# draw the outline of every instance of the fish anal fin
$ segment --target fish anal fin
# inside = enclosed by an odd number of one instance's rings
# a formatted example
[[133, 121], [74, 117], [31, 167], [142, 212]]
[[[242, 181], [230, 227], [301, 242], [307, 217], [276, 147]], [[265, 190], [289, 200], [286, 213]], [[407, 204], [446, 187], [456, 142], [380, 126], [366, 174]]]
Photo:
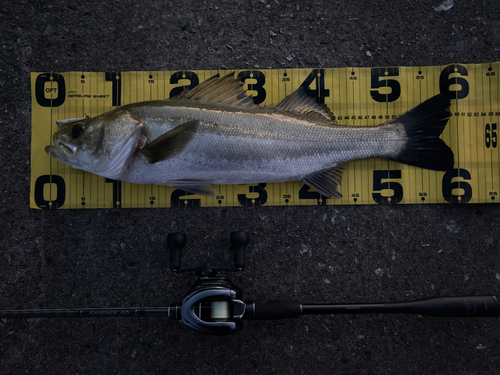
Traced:
[[304, 87], [301, 87], [291, 94], [275, 105], [274, 108], [292, 112], [300, 113], [311, 117], [318, 121], [323, 122], [330, 125], [335, 123], [332, 119], [333, 115], [329, 108], [324, 104], [320, 104], [316, 102], [315, 98], [309, 95]]
[[196, 133], [199, 124], [199, 120], [193, 120], [182, 124], [162, 135], [143, 147], [140, 151], [148, 160], [151, 164], [171, 158], [182, 152], [192, 139]]
[[332, 168], [315, 172], [308, 175], [304, 176], [301, 182], [309, 186], [315, 190], [322, 195], [328, 197], [336, 197], [341, 198], [342, 196], [338, 191], [338, 187], [341, 182], [343, 172], [345, 168], [345, 164], [341, 163]]

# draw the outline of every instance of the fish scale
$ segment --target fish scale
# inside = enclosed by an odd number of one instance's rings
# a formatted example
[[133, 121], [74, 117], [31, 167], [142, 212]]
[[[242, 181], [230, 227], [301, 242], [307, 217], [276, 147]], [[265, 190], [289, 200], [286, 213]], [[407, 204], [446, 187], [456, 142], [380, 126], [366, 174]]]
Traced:
[[[198, 118], [201, 123], [195, 136], [180, 156], [160, 163], [151, 164], [143, 157], [137, 157], [127, 168], [122, 178], [130, 182], [160, 184], [169, 184], [170, 181], [202, 178], [217, 184], [232, 184], [236, 177], [241, 183], [258, 182], [269, 182], [299, 179], [312, 170], [322, 170], [355, 158], [396, 155], [405, 142], [396, 129], [385, 127], [362, 127], [354, 129], [338, 126], [329, 126], [308, 120], [306, 116], [288, 116], [284, 114], [276, 114], [264, 109], [237, 109], [220, 105], [201, 108], [182, 106], [161, 106], [149, 108], [130, 109], [131, 113], [141, 117], [151, 137], [151, 141], [182, 123]], [[155, 119], [159, 114], [164, 120], [160, 126]]]

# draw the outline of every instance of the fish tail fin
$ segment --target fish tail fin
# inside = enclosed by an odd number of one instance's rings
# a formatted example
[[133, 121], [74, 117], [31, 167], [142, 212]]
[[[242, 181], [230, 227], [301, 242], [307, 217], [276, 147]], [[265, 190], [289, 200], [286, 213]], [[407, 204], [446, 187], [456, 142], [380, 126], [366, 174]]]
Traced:
[[452, 151], [439, 136], [446, 126], [450, 117], [450, 100], [446, 95], [439, 94], [422, 103], [389, 123], [389, 125], [402, 124], [405, 130], [407, 138], [407, 142], [405, 148], [395, 157], [391, 159], [402, 163], [432, 170], [446, 171], [452, 169], [454, 164], [454, 155]]

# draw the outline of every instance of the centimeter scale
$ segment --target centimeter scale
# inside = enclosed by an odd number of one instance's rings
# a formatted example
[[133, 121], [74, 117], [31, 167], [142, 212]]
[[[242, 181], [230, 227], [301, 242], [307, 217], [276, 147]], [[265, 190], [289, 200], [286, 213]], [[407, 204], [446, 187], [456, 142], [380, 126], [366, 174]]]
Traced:
[[309, 205], [402, 204], [451, 203], [494, 203], [500, 201], [500, 147], [498, 143], [500, 108], [499, 62], [480, 64], [452, 64], [441, 66], [403, 67], [245, 70], [235, 72], [245, 83], [255, 103], [264, 106], [275, 104], [302, 85], [321, 103], [325, 103], [331, 110], [338, 125], [355, 126], [374, 126], [395, 118], [439, 92], [448, 94], [451, 99], [451, 118], [441, 137], [453, 150], [455, 157], [455, 168], [447, 172], [431, 171], [380, 159], [367, 159], [348, 163], [339, 190], [343, 198], [326, 198], [298, 181], [281, 183], [244, 185], [214, 185], [219, 195], [211, 197], [190, 194], [168, 186], [139, 185], [112, 180], [75, 169], [48, 156], [44, 151], [45, 146], [52, 143], [52, 135], [57, 129], [56, 120], [98, 115], [122, 105], [142, 101], [170, 98], [218, 73], [223, 75], [229, 71], [168, 71], [32, 73], [32, 134], [30, 207], [43, 209], [86, 208], [127, 208]]

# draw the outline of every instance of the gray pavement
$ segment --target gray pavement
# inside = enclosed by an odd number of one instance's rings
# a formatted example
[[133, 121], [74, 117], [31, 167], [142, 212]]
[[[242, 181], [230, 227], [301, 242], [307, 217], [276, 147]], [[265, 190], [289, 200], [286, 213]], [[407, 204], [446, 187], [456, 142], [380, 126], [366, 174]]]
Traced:
[[[244, 229], [251, 235], [246, 270], [231, 279], [244, 290], [246, 298], [296, 299], [305, 302], [367, 302], [409, 300], [452, 295], [500, 294], [499, 213], [498, 205], [428, 205], [337, 207], [263, 207], [103, 210], [35, 210], [28, 208], [30, 172], [30, 71], [99, 71], [249, 68], [440, 65], [454, 62], [479, 63], [500, 60], [500, 2], [457, 0], [451, 9], [439, 12], [433, 10], [440, 2], [408, 0], [378, 2], [356, 1], [306, 1], [288, 2], [279, 0], [138, 2], [6, 1], [0, 5], [1, 47], [0, 70], [0, 159], [2, 204], [0, 208], [0, 309], [27, 308], [159, 306], [180, 300], [194, 280], [169, 273], [165, 239], [168, 232], [183, 231], [189, 238], [182, 264], [194, 266], [207, 260], [215, 264], [230, 265], [229, 232]], [[499, 319], [469, 319], [375, 314], [371, 315], [313, 316], [277, 322], [247, 322], [243, 331], [226, 337], [204, 336], [168, 318], [24, 320], [0, 319], [0, 373], [5, 374], [128, 374], [324, 373], [347, 374], [499, 374], [500, 342]]]

